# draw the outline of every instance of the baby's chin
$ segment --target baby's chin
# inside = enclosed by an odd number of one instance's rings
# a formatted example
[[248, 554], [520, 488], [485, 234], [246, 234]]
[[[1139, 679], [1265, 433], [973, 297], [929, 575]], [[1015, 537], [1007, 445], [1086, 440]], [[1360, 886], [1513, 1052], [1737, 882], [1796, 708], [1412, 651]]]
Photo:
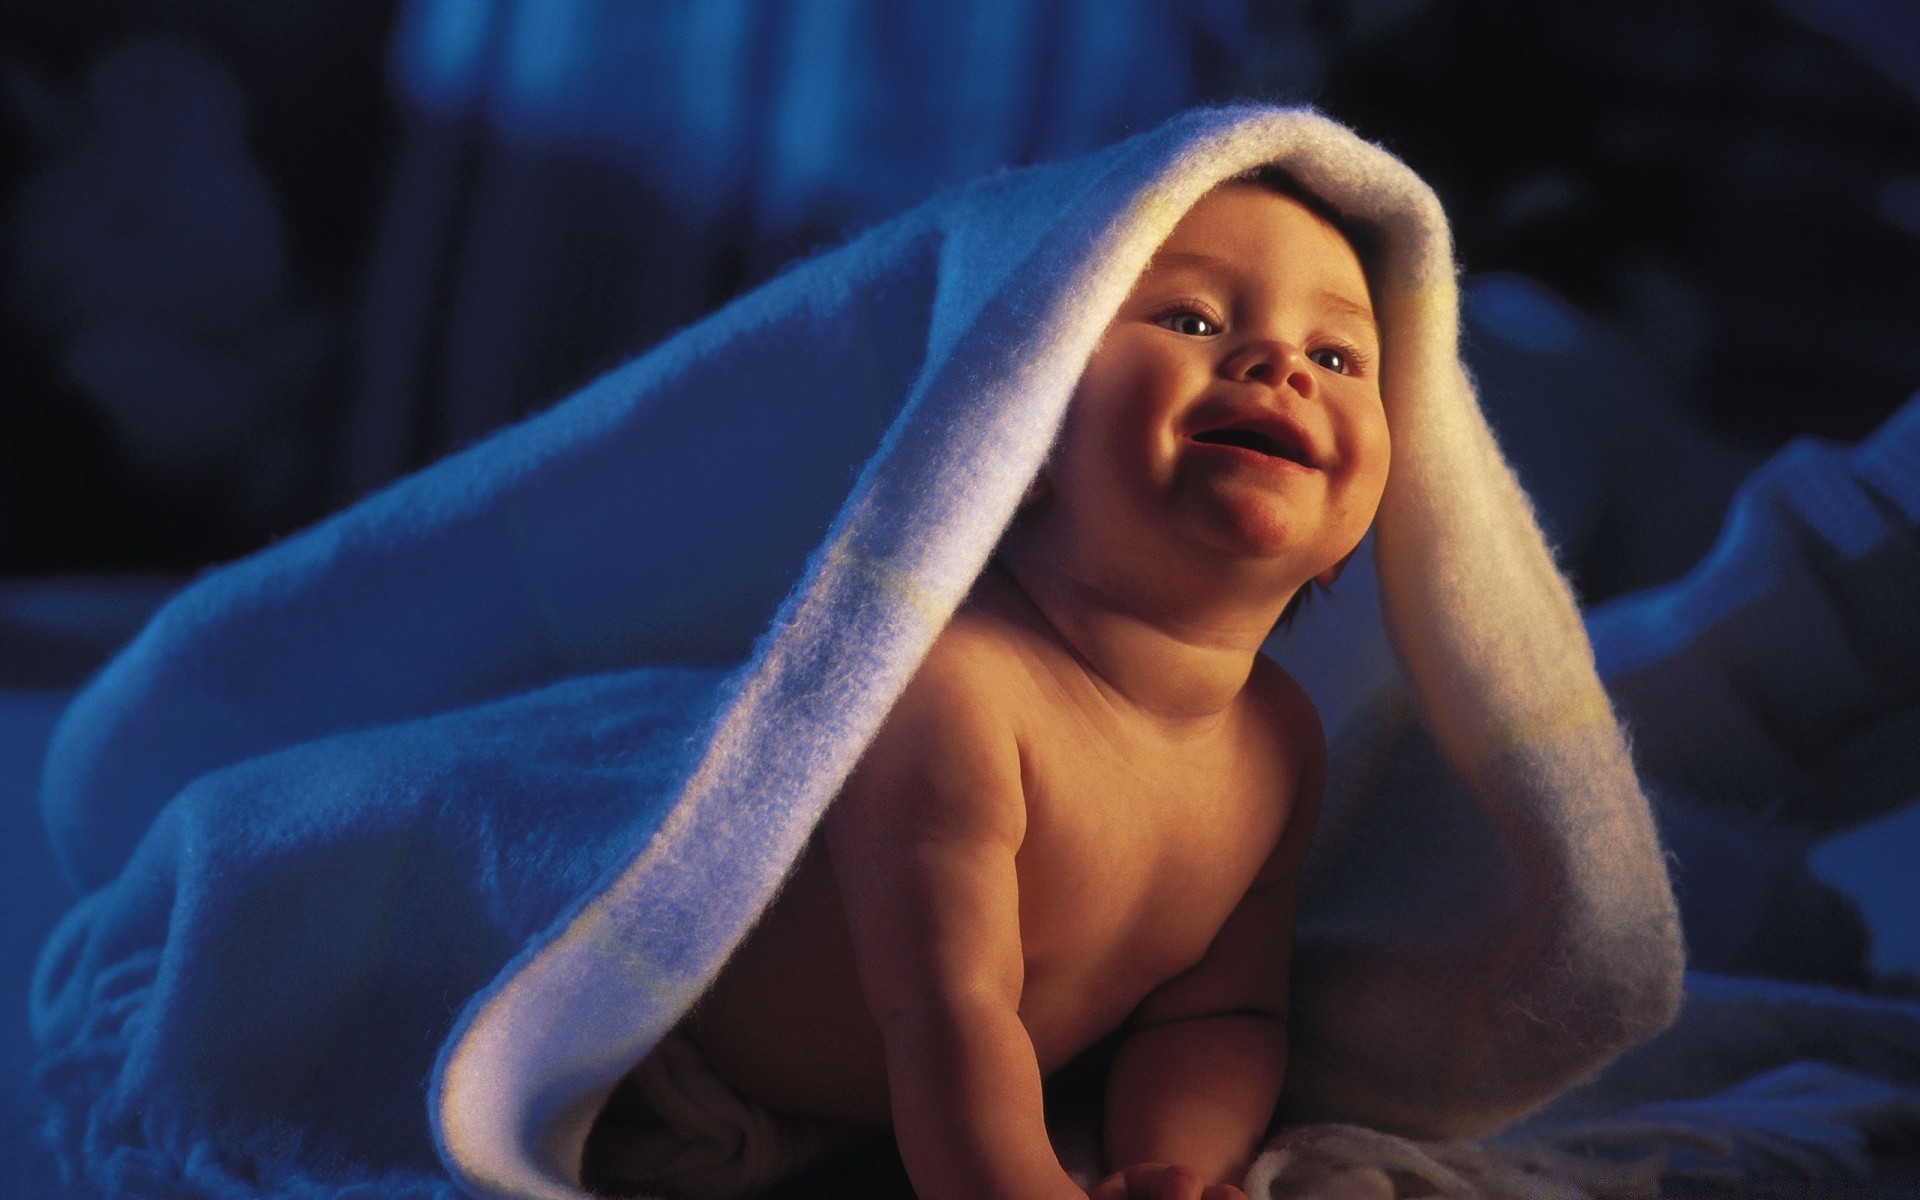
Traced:
[[1311, 519], [1311, 511], [1321, 507], [1290, 496], [1278, 496], [1265, 489], [1221, 487], [1206, 490], [1189, 505], [1187, 537], [1200, 547], [1233, 560], [1246, 560], [1249, 565], [1265, 562], [1281, 565], [1309, 566], [1316, 556], [1324, 557], [1327, 531], [1322, 524]]
[[1349, 483], [1318, 475], [1275, 480], [1244, 473], [1191, 474], [1178, 491], [1184, 537], [1210, 553], [1253, 567], [1268, 563], [1290, 578], [1310, 579], [1343, 561], [1364, 537], [1378, 506], [1378, 496], [1357, 495]]

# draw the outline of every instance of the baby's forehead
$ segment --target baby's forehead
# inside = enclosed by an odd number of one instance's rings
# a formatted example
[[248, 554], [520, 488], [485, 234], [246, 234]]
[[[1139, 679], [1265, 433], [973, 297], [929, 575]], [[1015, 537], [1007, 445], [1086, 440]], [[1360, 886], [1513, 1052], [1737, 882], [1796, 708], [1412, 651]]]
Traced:
[[1324, 259], [1355, 267], [1364, 276], [1366, 263], [1350, 232], [1332, 219], [1322, 205], [1304, 203], [1293, 195], [1238, 180], [1229, 180], [1206, 193], [1184, 214], [1150, 258], [1149, 269], [1225, 266], [1248, 270], [1272, 270], [1305, 258]]

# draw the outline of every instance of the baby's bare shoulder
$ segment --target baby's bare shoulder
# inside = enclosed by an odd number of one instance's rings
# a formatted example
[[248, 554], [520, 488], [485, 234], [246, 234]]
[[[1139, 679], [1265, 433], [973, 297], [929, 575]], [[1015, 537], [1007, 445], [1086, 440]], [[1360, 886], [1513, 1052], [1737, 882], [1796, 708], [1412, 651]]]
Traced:
[[962, 605], [934, 641], [920, 669], [921, 675], [930, 672], [958, 686], [991, 690], [1023, 671], [1023, 641], [1030, 640], [1025, 630], [1001, 612], [984, 605], [969, 603]]
[[945, 746], [987, 738], [1011, 737], [1011, 724], [1005, 719], [1011, 708], [1009, 702], [1028, 680], [1028, 673], [1012, 632], [993, 616], [963, 607], [938, 635], [890, 714], [888, 725], [901, 728], [882, 730], [882, 736], [899, 737], [909, 727], [917, 735], [937, 733], [936, 745]]
[[831, 810], [841, 823], [878, 823], [898, 832], [903, 825], [992, 823], [1005, 829], [1023, 823], [1020, 752], [1006, 697], [1009, 688], [1018, 686], [1019, 666], [1002, 640], [962, 611], [937, 638], [890, 711]]

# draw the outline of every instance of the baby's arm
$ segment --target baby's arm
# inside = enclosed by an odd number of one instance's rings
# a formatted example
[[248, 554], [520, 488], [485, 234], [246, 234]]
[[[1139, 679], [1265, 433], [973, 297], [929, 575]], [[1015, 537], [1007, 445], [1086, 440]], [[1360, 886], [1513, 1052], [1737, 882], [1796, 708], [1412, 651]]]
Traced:
[[1110, 1071], [1106, 1098], [1105, 1151], [1109, 1169], [1120, 1170], [1142, 1163], [1169, 1163], [1191, 1170], [1205, 1182], [1239, 1184], [1273, 1116], [1285, 1072], [1288, 969], [1295, 915], [1294, 885], [1316, 823], [1325, 765], [1316, 718], [1302, 748], [1307, 759], [1285, 832], [1254, 883], [1195, 966], [1162, 984], [1137, 1007]]
[[826, 842], [846, 910], [863, 993], [883, 1033], [895, 1136], [914, 1189], [921, 1198], [1086, 1200], [1055, 1157], [1044, 1126], [1040, 1069], [1018, 1010], [1024, 978], [1015, 857], [1026, 830], [1018, 744], [962, 664], [936, 646], [825, 818]]

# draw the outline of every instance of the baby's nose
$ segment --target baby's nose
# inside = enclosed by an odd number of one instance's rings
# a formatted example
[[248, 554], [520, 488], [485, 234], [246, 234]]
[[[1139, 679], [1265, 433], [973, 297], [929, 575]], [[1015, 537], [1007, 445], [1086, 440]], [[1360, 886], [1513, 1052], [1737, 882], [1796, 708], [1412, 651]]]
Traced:
[[1286, 385], [1302, 395], [1311, 395], [1315, 386], [1311, 363], [1302, 351], [1278, 340], [1262, 339], [1244, 344], [1231, 354], [1224, 365], [1226, 374], [1232, 379], [1259, 383], [1275, 388]]

